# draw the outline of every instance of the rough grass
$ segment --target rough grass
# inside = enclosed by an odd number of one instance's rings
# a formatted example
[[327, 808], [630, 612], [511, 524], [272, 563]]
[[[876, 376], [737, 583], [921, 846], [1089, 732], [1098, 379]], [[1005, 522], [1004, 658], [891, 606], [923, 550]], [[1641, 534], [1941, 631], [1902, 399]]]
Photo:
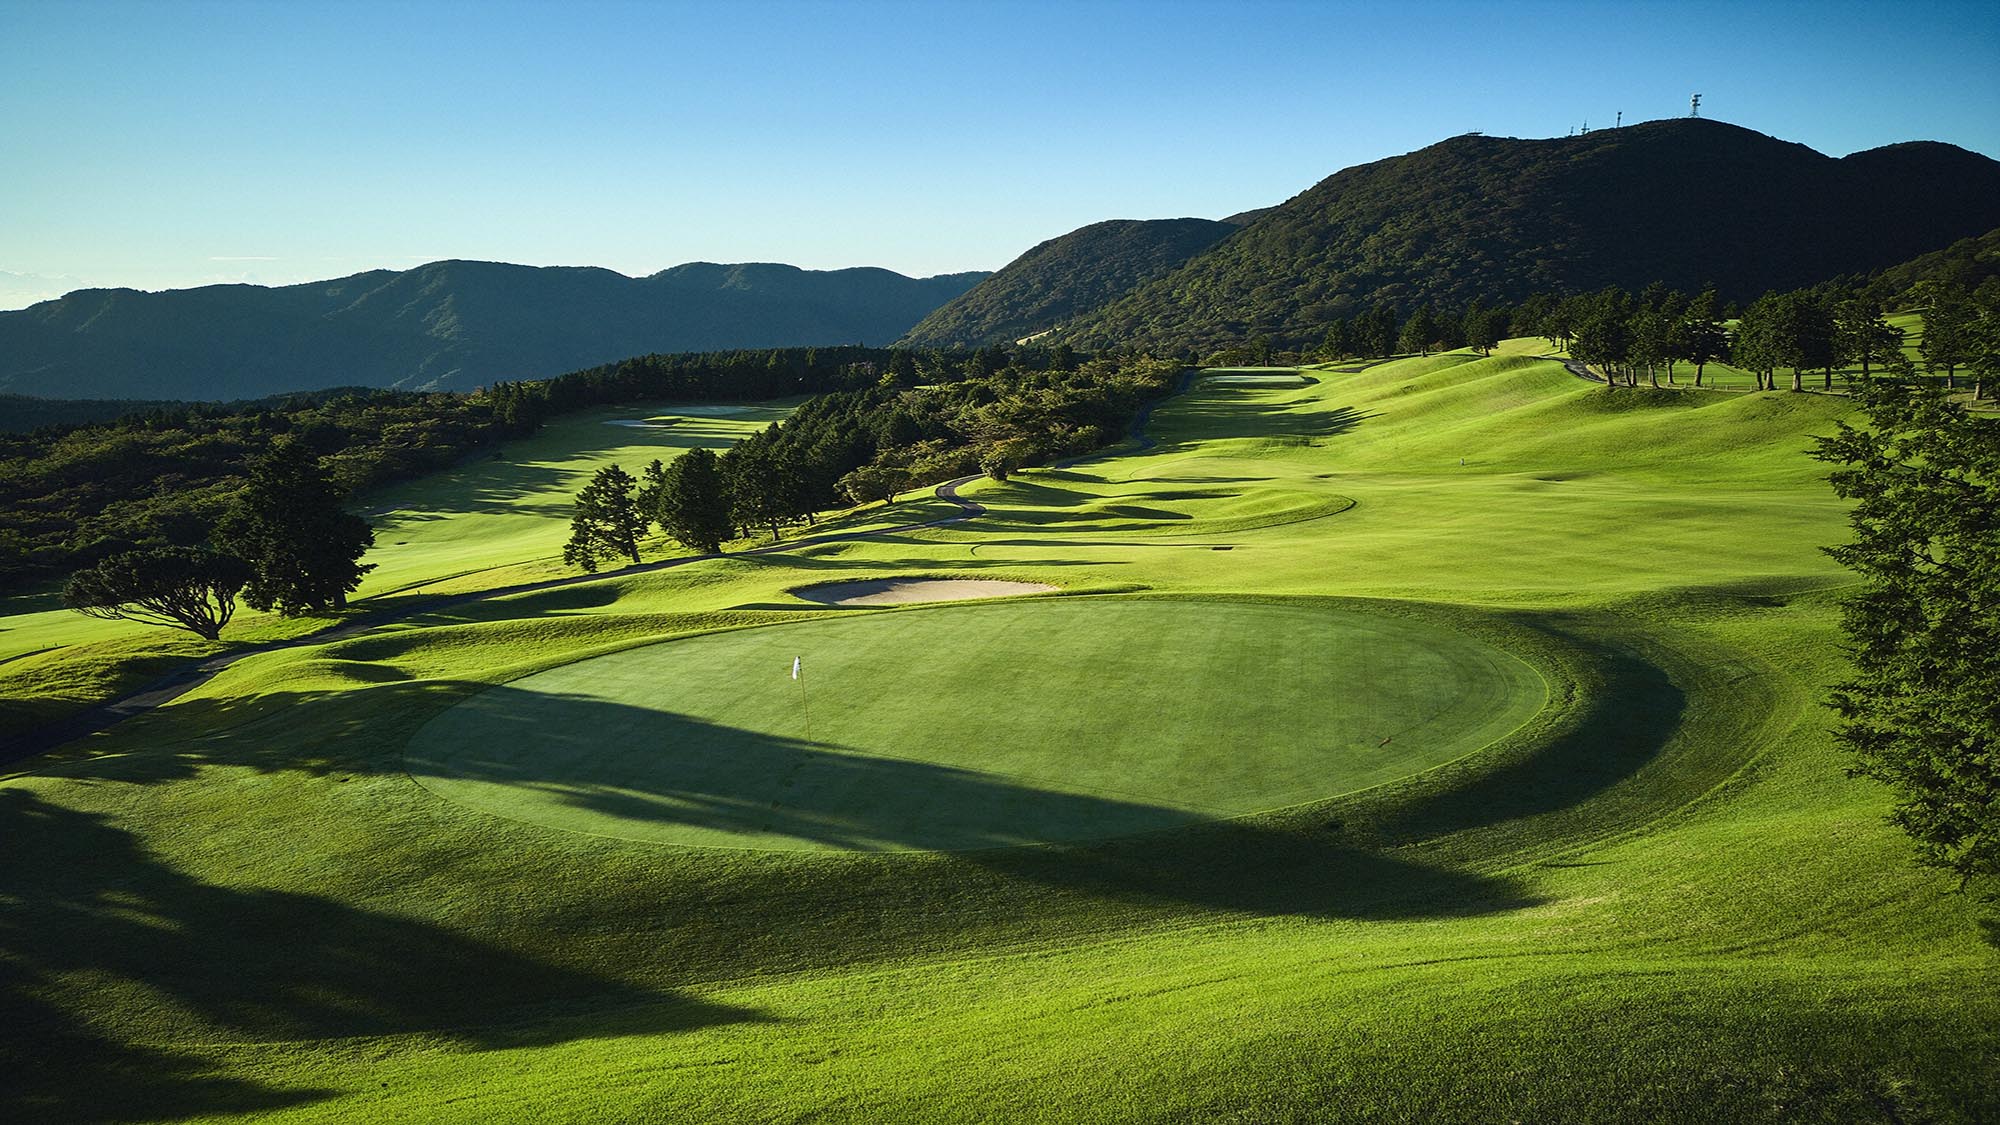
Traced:
[[[1817, 701], [1840, 670], [1835, 601], [1847, 578], [1817, 550], [1844, 537], [1843, 513], [1801, 451], [1847, 409], [1838, 396], [1607, 394], [1546, 363], [1460, 354], [1392, 362], [1297, 389], [1198, 389], [1155, 415], [1155, 448], [970, 490], [1006, 504], [1006, 519], [698, 566], [454, 609], [374, 636], [249, 659], [186, 698], [0, 782], [0, 941], [9, 1019], [0, 1047], [13, 1081], [1, 1099], [20, 1119], [535, 1120], [1178, 1120], [1977, 1121], [2000, 1115], [2000, 961], [1991, 914], [1911, 863], [1875, 786], [1846, 778]], [[1536, 665], [1552, 704], [1485, 751], [1377, 787], [1250, 817], [1102, 841], [955, 853], [745, 852], [647, 845], [508, 821], [437, 797], [403, 772], [405, 746], [423, 726], [496, 683], [668, 637], [775, 621], [949, 620], [970, 610], [805, 611], [782, 591], [808, 582], [903, 573], [1047, 581], [1073, 591], [1145, 589], [1165, 607], [1223, 595], [1287, 606], [1349, 605], [1471, 635]], [[1291, 491], [1354, 501], [1335, 516], [1183, 538], [1032, 516], [1036, 487], [1073, 506], [1184, 505], [1191, 519], [1217, 496], [1136, 499], [1139, 492]], [[1117, 692], [1080, 665], [1066, 690]], [[974, 709], [989, 695], [974, 687], [936, 705]]]

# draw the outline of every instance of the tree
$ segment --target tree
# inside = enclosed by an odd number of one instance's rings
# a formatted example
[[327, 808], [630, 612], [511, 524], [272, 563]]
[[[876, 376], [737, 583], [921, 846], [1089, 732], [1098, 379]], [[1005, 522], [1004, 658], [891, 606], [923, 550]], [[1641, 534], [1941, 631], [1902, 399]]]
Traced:
[[73, 574], [62, 593], [65, 606], [94, 618], [128, 620], [185, 629], [213, 642], [234, 614], [236, 597], [251, 577], [251, 569], [239, 558], [186, 546], [126, 551]]
[[664, 470], [654, 512], [663, 530], [684, 546], [702, 553], [717, 553], [734, 530], [728, 494], [718, 456], [708, 449], [695, 447]]
[[1706, 289], [1690, 303], [1681, 320], [1680, 357], [1696, 365], [1695, 387], [1701, 387], [1706, 363], [1727, 359], [1729, 354], [1729, 337], [1718, 311], [1717, 295], [1713, 289]]
[[1587, 305], [1581, 307], [1570, 352], [1573, 358], [1587, 365], [1598, 365], [1604, 372], [1608, 389], [1616, 387], [1617, 369], [1626, 362], [1631, 344], [1629, 297], [1617, 290], [1608, 290], [1596, 295]]
[[898, 466], [879, 463], [872, 463], [858, 467], [841, 478], [838, 486], [857, 506], [878, 500], [885, 504], [891, 503], [899, 492], [908, 486], [909, 470]]
[[1508, 315], [1504, 310], [1485, 308], [1475, 301], [1468, 309], [1463, 318], [1463, 332], [1466, 345], [1479, 351], [1483, 355], [1490, 355], [1493, 348], [1501, 341], [1507, 328]]
[[1819, 444], [1814, 456], [1838, 466], [1829, 476], [1836, 493], [1856, 502], [1850, 518], [1855, 540], [1828, 552], [1862, 577], [1862, 587], [1842, 607], [1855, 675], [1835, 688], [1830, 703], [1845, 722], [1836, 737], [1859, 759], [1852, 772], [1887, 782], [1897, 798], [1891, 818], [1916, 840], [1920, 861], [1970, 878], [2000, 874], [2000, 640], [2000, 446], [2000, 428], [1970, 417], [1941, 390], [1900, 378], [1857, 382], [1854, 393], [1870, 424], [1866, 431], [1843, 423]]
[[1771, 305], [1770, 340], [1776, 365], [1790, 366], [1793, 370], [1792, 391], [1803, 391], [1803, 370], [1826, 368], [1828, 387], [1831, 380], [1831, 369], [1838, 357], [1834, 317], [1827, 303], [1812, 291], [1798, 291], [1779, 295]]
[[2000, 382], [2000, 293], [1996, 293], [1994, 301], [1981, 305], [1970, 329], [1968, 366], [1975, 376], [1973, 395], [1975, 402], [1983, 398], [1986, 388]]
[[1631, 319], [1631, 337], [1628, 353], [1631, 363], [1646, 367], [1651, 386], [1659, 388], [1657, 366], [1668, 361], [1671, 354], [1673, 320], [1664, 313], [1648, 308], [1639, 310]]
[[1758, 390], [1774, 389], [1774, 370], [1783, 362], [1783, 352], [1778, 340], [1777, 294], [1768, 293], [1743, 310], [1730, 349], [1734, 362], [1755, 375]]
[[1928, 370], [1934, 373], [1943, 370], [1947, 389], [1955, 388], [1955, 371], [1972, 358], [1972, 311], [1962, 290], [1957, 287], [1934, 282], [1926, 282], [1917, 287], [1923, 300], [1924, 331], [1918, 349]]
[[358, 561], [373, 544], [374, 533], [365, 520], [343, 508], [346, 491], [333, 481], [322, 460], [298, 440], [282, 436], [250, 465], [247, 485], [217, 524], [213, 539], [219, 549], [248, 563], [252, 574], [241, 595], [246, 605], [287, 616], [344, 608], [349, 594], [373, 566]]
[[639, 563], [638, 539], [646, 533], [649, 521], [639, 510], [634, 495], [637, 482], [617, 464], [611, 464], [597, 471], [592, 480], [577, 494], [572, 521], [572, 534], [563, 551], [564, 563], [577, 566], [588, 573], [596, 572], [599, 558], [627, 557], [634, 564]]
[[1883, 321], [1878, 306], [1871, 300], [1857, 297], [1841, 304], [1836, 311], [1835, 322], [1838, 351], [1842, 358], [1859, 363], [1863, 379], [1871, 377], [1875, 366], [1893, 366], [1892, 357], [1899, 360], [1905, 332]]
[[1417, 308], [1402, 326], [1398, 339], [1401, 351], [1426, 355], [1438, 336], [1438, 324], [1432, 309], [1428, 305]]

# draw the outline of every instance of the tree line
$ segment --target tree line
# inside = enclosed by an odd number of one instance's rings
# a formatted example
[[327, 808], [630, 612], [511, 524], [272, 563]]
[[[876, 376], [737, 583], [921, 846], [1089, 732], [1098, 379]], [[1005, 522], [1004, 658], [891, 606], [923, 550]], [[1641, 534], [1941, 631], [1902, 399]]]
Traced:
[[787, 418], [720, 453], [694, 449], [669, 465], [654, 460], [637, 478], [619, 465], [602, 468], [578, 495], [565, 561], [591, 573], [604, 560], [640, 561], [639, 542], [655, 527], [684, 546], [706, 554], [760, 531], [777, 540], [786, 526], [813, 523], [821, 512], [892, 500], [904, 491], [982, 472], [1001, 480], [1021, 468], [1088, 453], [1118, 441], [1144, 402], [1166, 392], [1184, 365], [1145, 357], [1079, 359], [1064, 349], [991, 349], [959, 354], [898, 352], [870, 384], [817, 396]]
[[442, 470], [500, 442], [530, 435], [553, 417], [594, 406], [667, 399], [695, 402], [751, 401], [865, 384], [892, 358], [888, 350], [839, 347], [642, 356], [538, 382], [505, 383], [469, 393], [409, 392], [347, 388], [234, 404], [163, 404], [135, 410], [113, 420], [40, 427], [27, 433], [0, 433], [0, 593], [23, 591], [128, 550], [202, 546], [243, 487], [252, 461], [278, 439], [291, 437], [325, 461], [334, 483], [351, 495]]
[[1839, 282], [1760, 297], [1742, 308], [1722, 302], [1712, 288], [1691, 296], [1655, 283], [1636, 293], [1612, 287], [1585, 294], [1534, 294], [1514, 306], [1490, 306], [1477, 302], [1458, 310], [1422, 305], [1406, 314], [1393, 304], [1378, 304], [1328, 322], [1318, 345], [1301, 351], [1283, 352], [1262, 335], [1208, 356], [1211, 365], [1378, 359], [1470, 347], [1487, 354], [1504, 338], [1536, 336], [1604, 374], [1607, 388], [1637, 385], [1642, 375], [1651, 386], [1675, 385], [1682, 365], [1693, 368], [1693, 387], [1703, 387], [1708, 363], [1727, 363], [1753, 374], [1759, 390], [1776, 389], [1779, 371], [1789, 371], [1792, 390], [1803, 390], [1809, 373], [1830, 390], [1836, 369], [1858, 365], [1861, 375], [1917, 373], [1902, 331], [1885, 317], [1892, 308], [1921, 314], [1925, 328], [1914, 350], [1924, 371], [1952, 391], [1967, 376], [1974, 401], [1990, 397], [2000, 373], [2000, 278], [1986, 277], [1975, 289], [1943, 279], [1924, 279], [1898, 294], [1885, 295], [1877, 283]]

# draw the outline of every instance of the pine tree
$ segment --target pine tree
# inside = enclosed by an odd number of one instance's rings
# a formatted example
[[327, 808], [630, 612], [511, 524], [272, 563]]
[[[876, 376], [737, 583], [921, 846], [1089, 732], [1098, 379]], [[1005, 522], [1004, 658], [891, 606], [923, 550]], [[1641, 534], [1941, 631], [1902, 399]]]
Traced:
[[1718, 311], [1718, 297], [1712, 288], [1700, 293], [1689, 305], [1682, 317], [1679, 356], [1696, 366], [1695, 387], [1702, 387], [1706, 363], [1727, 359], [1729, 354], [1729, 337]]
[[1860, 759], [1852, 772], [1888, 782], [1897, 797], [1892, 819], [1916, 840], [1921, 862], [1956, 872], [1964, 879], [2000, 874], [2000, 618], [2000, 427], [1970, 417], [1941, 390], [1898, 378], [1858, 382], [1854, 396], [1872, 424], [1866, 431], [1841, 423], [1833, 436], [1821, 439], [1815, 457], [1839, 466], [1829, 476], [1836, 493], [1857, 502], [1850, 517], [1856, 540], [1828, 552], [1863, 578], [1862, 588], [1843, 607], [1855, 676], [1835, 689], [1830, 703], [1846, 722], [1836, 737]]
[[246, 487], [215, 528], [214, 540], [219, 549], [246, 562], [252, 574], [242, 593], [243, 602], [257, 609], [290, 616], [345, 607], [348, 595], [374, 566], [358, 561], [373, 544], [373, 532], [364, 519], [344, 510], [345, 490], [335, 483], [321, 460], [296, 439], [282, 437], [251, 464]]
[[564, 549], [564, 561], [589, 573], [596, 572], [599, 558], [627, 557], [634, 564], [639, 563], [638, 539], [645, 534], [650, 521], [639, 510], [634, 494], [637, 482], [617, 464], [601, 468], [576, 497], [571, 537]]
[[702, 553], [717, 553], [734, 530], [728, 493], [717, 455], [704, 448], [694, 448], [665, 469], [655, 512], [663, 530], [684, 546]]

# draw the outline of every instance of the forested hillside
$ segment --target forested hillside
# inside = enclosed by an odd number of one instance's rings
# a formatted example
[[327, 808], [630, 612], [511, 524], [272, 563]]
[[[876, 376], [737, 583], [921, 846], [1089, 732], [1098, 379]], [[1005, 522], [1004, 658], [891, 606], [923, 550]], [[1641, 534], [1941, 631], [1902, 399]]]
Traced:
[[1684, 118], [1543, 141], [1462, 135], [1410, 154], [1344, 170], [1252, 221], [1241, 233], [1061, 331], [1077, 347], [1205, 348], [1265, 334], [1282, 344], [1318, 339], [1331, 319], [1350, 314], [1358, 302], [1462, 307], [1476, 300], [1513, 302], [1533, 292], [1582, 292], [1613, 285], [1634, 289], [1656, 281], [1691, 293], [1713, 284], [1725, 300], [1746, 301], [1767, 290], [1797, 288], [1836, 277], [1877, 271], [2000, 225], [2000, 162], [1949, 145], [1926, 142], [1893, 145], [1837, 159], [1742, 128], [1709, 120]]
[[467, 390], [500, 380], [543, 378], [636, 354], [859, 343], [885, 344], [986, 275], [972, 272], [916, 280], [873, 267], [823, 272], [770, 264], [688, 264], [637, 279], [603, 269], [444, 261], [403, 272], [373, 271], [330, 281], [274, 288], [233, 284], [156, 293], [91, 289], [0, 316], [0, 392], [66, 399], [229, 400], [334, 386]]
[[339, 486], [357, 492], [443, 469], [487, 444], [532, 433], [551, 416], [591, 406], [638, 401], [735, 402], [826, 392], [855, 382], [873, 385], [876, 370], [913, 362], [907, 354], [856, 347], [641, 356], [543, 381], [498, 384], [473, 394], [382, 391], [300, 395], [290, 400], [208, 407], [178, 404], [105, 423], [52, 427], [20, 435], [0, 435], [0, 592], [11, 592], [134, 547], [191, 546], [206, 543], [217, 518], [242, 487], [245, 465], [279, 435], [292, 435], [325, 460]]
[[2000, 227], [1981, 235], [1961, 240], [1944, 249], [1927, 253], [1883, 271], [1877, 280], [1879, 288], [1886, 293], [1902, 293], [1921, 281], [1931, 280], [1974, 289], [1990, 278], [2000, 277]]
[[1180, 265], [1236, 231], [1242, 223], [1191, 218], [1151, 220], [1112, 220], [1093, 224], [1035, 246], [1002, 269], [927, 316], [910, 331], [904, 342], [919, 347], [972, 347], [1013, 342], [1060, 325], [1077, 316], [1092, 311]]

